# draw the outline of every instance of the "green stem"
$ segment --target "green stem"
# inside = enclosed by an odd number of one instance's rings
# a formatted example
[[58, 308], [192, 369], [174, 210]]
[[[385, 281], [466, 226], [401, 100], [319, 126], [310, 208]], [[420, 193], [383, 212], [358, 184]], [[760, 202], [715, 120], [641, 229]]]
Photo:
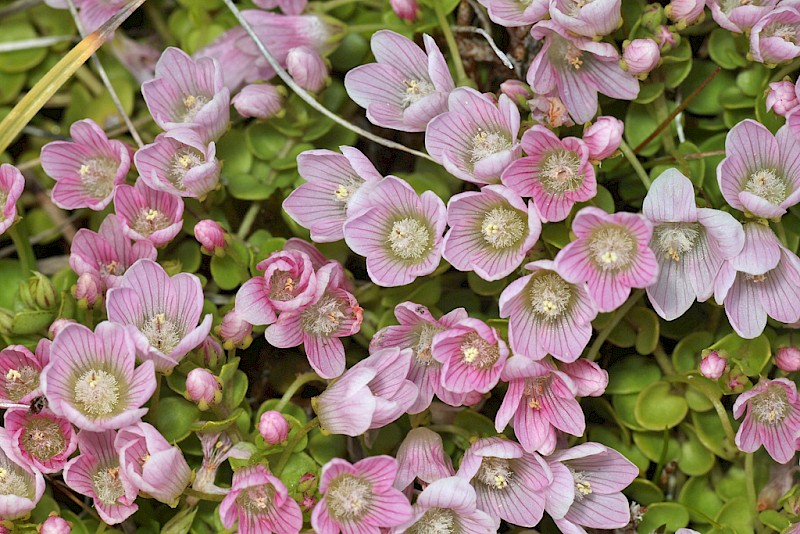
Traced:
[[287, 389], [277, 405], [273, 409], [276, 411], [281, 412], [299, 390], [307, 383], [315, 381], [324, 381], [314, 372], [308, 372], [298, 375]]
[[[754, 477], [754, 453], [747, 453], [745, 456], [745, 473], [747, 494], [752, 513], [757, 514], [757, 496]], [[757, 515], [756, 514], [753, 519], [758, 523]]]
[[464, 429], [455, 425], [442, 425], [433, 425], [427, 426], [430, 430], [441, 433], [447, 433], [456, 435], [460, 436], [469, 441], [473, 435], [471, 433]]
[[622, 139], [619, 149], [626, 158], [642, 182], [646, 189], [649, 189], [651, 182], [649, 175], [637, 158], [630, 146]]
[[461, 58], [457, 43], [440, 0], [433, 0], [436, 16], [449, 48], [457, 75], [457, 86], [471, 85], [471, 81], [466, 74]]
[[242, 220], [238, 231], [237, 232], [237, 237], [244, 239], [246, 238], [262, 206], [261, 202], [253, 202], [244, 216]]
[[16, 249], [17, 255], [21, 265], [22, 272], [25, 277], [29, 276], [31, 272], [37, 270], [36, 259], [26, 231], [19, 223], [15, 223], [7, 230]]
[[319, 419], [316, 417], [299, 430], [292, 440], [287, 445], [274, 469], [272, 470], [275, 476], [279, 477], [285, 467], [295, 448], [300, 442], [311, 430], [319, 425]]
[[[654, 107], [657, 120], [660, 122], [666, 121], [669, 115], [669, 111], [666, 99], [663, 92], [662, 92], [654, 102]], [[664, 148], [669, 154], [673, 154], [679, 156], [676, 152], [676, 146], [672, 134], [671, 129], [667, 129], [669, 130], [662, 136], [662, 140]]]
[[607, 338], [613, 330], [634, 305], [641, 299], [644, 294], [644, 289], [639, 289], [633, 293], [626, 303], [616, 310], [610, 321], [603, 329], [598, 332], [598, 335], [589, 350], [586, 357], [590, 361], [596, 360], [600, 349]]
[[676, 374], [675, 369], [669, 357], [664, 350], [660, 343], [659, 343], [653, 353], [655, 357], [656, 361], [662, 370], [665, 375], [670, 376]]
[[188, 496], [201, 500], [216, 502], [221, 502], [225, 497], [225, 495], [219, 494], [211, 494], [203, 492], [198, 491], [188, 486], [183, 493]]

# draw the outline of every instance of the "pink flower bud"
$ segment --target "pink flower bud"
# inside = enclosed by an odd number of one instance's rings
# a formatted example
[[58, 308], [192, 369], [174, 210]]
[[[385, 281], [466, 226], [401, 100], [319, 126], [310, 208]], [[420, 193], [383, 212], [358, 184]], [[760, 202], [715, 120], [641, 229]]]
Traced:
[[225, 249], [225, 232], [221, 225], [215, 221], [207, 219], [198, 222], [194, 228], [194, 235], [204, 251], [210, 254], [217, 254]]
[[247, 348], [252, 342], [252, 325], [243, 319], [234, 308], [224, 316], [222, 322], [219, 326], [217, 332], [223, 341], [223, 348], [230, 350], [235, 347], [242, 349]]
[[700, 366], [700, 371], [703, 376], [712, 380], [716, 380], [719, 379], [727, 368], [727, 360], [720, 357], [717, 351], [710, 351], [702, 360]]
[[769, 84], [770, 90], [766, 100], [766, 110], [772, 109], [777, 115], [785, 116], [800, 105], [797, 96], [796, 85], [789, 81], [777, 81]]
[[270, 410], [263, 413], [260, 418], [258, 426], [259, 432], [264, 439], [266, 443], [273, 445], [284, 442], [287, 438], [289, 430], [289, 426], [287, 421], [283, 415], [279, 412], [274, 410]]
[[306, 46], [291, 48], [286, 58], [286, 68], [298, 85], [311, 92], [318, 92], [325, 86], [328, 76], [328, 70], [324, 60], [314, 49]]
[[416, 0], [390, 0], [390, 4], [392, 9], [397, 16], [402, 19], [411, 22], [415, 21], [417, 19], [419, 12], [419, 7]]
[[615, 117], [605, 116], [600, 116], [597, 121], [584, 131], [583, 140], [589, 149], [589, 157], [593, 160], [602, 160], [608, 157], [619, 148], [622, 138], [624, 126], [623, 122]]
[[669, 19], [685, 27], [692, 24], [698, 20], [703, 13], [705, 6], [705, 0], [672, 0], [665, 9], [665, 13]]
[[198, 349], [203, 358], [203, 364], [207, 367], [215, 368], [223, 361], [224, 355], [224, 351], [222, 346], [213, 336], [208, 335], [200, 345]]
[[263, 119], [267, 119], [277, 115], [283, 111], [283, 99], [285, 95], [285, 89], [268, 84], [252, 84], [244, 87], [233, 99], [232, 102], [235, 108], [242, 116]]
[[82, 273], [76, 282], [75, 297], [80, 304], [92, 309], [97, 301], [99, 296], [102, 292], [102, 283], [100, 279], [96, 274], [89, 272]]
[[39, 534], [70, 534], [71, 530], [70, 524], [64, 519], [58, 516], [49, 516], [42, 524], [39, 530]]
[[207, 370], [200, 367], [189, 372], [187, 376], [186, 383], [187, 398], [196, 403], [198, 407], [201, 411], [205, 411], [211, 406], [219, 403], [222, 398], [222, 388], [220, 379]]
[[800, 370], [800, 348], [791, 346], [787, 347], [783, 347], [779, 348], [775, 357], [775, 362], [778, 368], [784, 371], [791, 372]]
[[669, 26], [661, 25], [658, 30], [656, 37], [659, 45], [662, 51], [667, 51], [674, 47], [677, 43], [676, 35], [670, 31]]
[[516, 102], [524, 103], [533, 96], [529, 86], [520, 80], [510, 79], [500, 84], [500, 91]]
[[623, 54], [623, 63], [627, 71], [634, 75], [647, 74], [655, 68], [660, 58], [660, 53], [659, 46], [653, 39], [635, 39], [628, 44], [624, 49]]
[[51, 339], [55, 338], [55, 337], [62, 329], [68, 325], [77, 322], [71, 319], [59, 318], [54, 321], [50, 326], [48, 330], [49, 335]]

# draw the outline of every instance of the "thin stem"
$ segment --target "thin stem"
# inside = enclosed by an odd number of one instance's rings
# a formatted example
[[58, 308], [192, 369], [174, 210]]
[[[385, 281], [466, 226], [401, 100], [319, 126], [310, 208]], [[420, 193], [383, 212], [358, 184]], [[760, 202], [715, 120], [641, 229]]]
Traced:
[[287, 445], [274, 469], [272, 470], [275, 476], [279, 477], [289, 460], [295, 448], [300, 442], [311, 430], [319, 425], [319, 420], [317, 416], [299, 430]]
[[471, 26], [456, 26], [452, 28], [457, 32], [462, 32], [475, 33], [481, 35], [488, 43], [497, 57], [498, 57], [505, 66], [511, 70], [514, 70], [514, 65], [505, 53], [502, 52], [496, 44], [490, 34], [484, 29]]
[[261, 202], [253, 202], [250, 206], [242, 219], [237, 235], [240, 239], [245, 239], [249, 233], [252, 226], [262, 206]]
[[198, 491], [190, 487], [188, 487], [183, 490], [184, 495], [200, 500], [215, 502], [221, 502], [225, 498], [225, 494], [212, 494]]
[[[757, 493], [756, 492], [754, 476], [754, 453], [746, 453], [745, 458], [745, 472], [746, 486], [748, 499], [752, 513], [757, 514]], [[757, 523], [758, 521], [757, 515], [753, 518]]]
[[455, 37], [451, 29], [441, 1], [435, 0], [433, 3], [438, 22], [441, 28], [448, 46], [456, 70], [457, 78], [458, 86], [469, 85], [471, 81], [466, 74]]
[[455, 425], [443, 425], [429, 425], [428, 428], [433, 431], [440, 433], [447, 433], [457, 435], [467, 440], [470, 440], [472, 436], [467, 430]]
[[670, 376], [676, 374], [675, 369], [669, 357], [664, 350], [660, 343], [659, 343], [653, 353], [657, 363], [665, 375]]
[[8, 231], [14, 245], [21, 266], [22, 272], [25, 277], [29, 276], [31, 272], [37, 270], [36, 258], [29, 240], [26, 230], [22, 227], [20, 223], [16, 223], [11, 226]]
[[607, 338], [613, 330], [623, 318], [642, 297], [644, 294], [644, 289], [639, 289], [633, 293], [626, 303], [616, 310], [610, 321], [598, 334], [588, 352], [586, 358], [590, 361], [596, 360], [600, 349]]
[[695, 379], [694, 375], [683, 376], [677, 375], [666, 377], [667, 382], [680, 382], [688, 385], [704, 395], [712, 404], [716, 412], [730, 445], [735, 443], [735, 435], [727, 411], [720, 401], [713, 392], [709, 390], [705, 384]]
[[800, 66], [800, 59], [796, 59], [790, 63], [783, 68], [774, 75], [772, 77], [770, 81], [777, 81], [781, 80], [786, 76], [796, 71]]
[[433, 158], [427, 154], [407, 147], [401, 144], [380, 137], [351, 123], [329, 110], [296, 83], [284, 68], [279, 64], [260, 39], [251, 26], [243, 16], [232, 0], [222, 0], [256, 45], [260, 52], [284, 83], [309, 105], [338, 124], [380, 145], [403, 151], [422, 158], [435, 162]]
[[48, 47], [62, 42], [71, 41], [74, 39], [72, 35], [63, 35], [61, 36], [51, 36], [4, 43], [0, 43], [0, 53], [23, 50]]
[[648, 174], [636, 157], [635, 153], [625, 141], [621, 139], [620, 150], [626, 158], [642, 182], [646, 189], [648, 189], [652, 183]]
[[281, 412], [299, 390], [307, 383], [315, 381], [325, 381], [314, 372], [307, 372], [297, 376], [287, 389], [277, 405], [274, 408], [275, 411]]
[[[669, 116], [669, 111], [666, 99], [663, 92], [662, 92], [654, 102], [654, 107], [657, 119], [662, 122], [667, 120]], [[676, 157], [680, 157], [676, 153], [676, 146], [670, 130], [667, 134], [663, 136], [662, 140], [664, 148], [669, 154], [676, 154]]]

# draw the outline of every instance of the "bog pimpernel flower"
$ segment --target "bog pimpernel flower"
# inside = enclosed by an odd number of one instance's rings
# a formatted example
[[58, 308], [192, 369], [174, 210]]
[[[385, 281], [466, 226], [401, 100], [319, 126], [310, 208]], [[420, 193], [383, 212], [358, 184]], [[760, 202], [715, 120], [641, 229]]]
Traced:
[[16, 204], [24, 189], [25, 181], [21, 173], [16, 167], [5, 163], [0, 165], [0, 234], [6, 231], [15, 222], [17, 214]]
[[350, 97], [360, 106], [366, 109], [368, 119], [378, 126], [404, 131], [424, 131], [430, 120], [448, 109], [447, 96], [455, 87], [446, 62], [432, 37], [424, 35], [425, 51], [421, 50], [414, 42], [399, 34], [388, 30], [375, 32], [371, 39], [371, 47], [377, 63], [358, 66], [347, 73], [344, 83]]
[[0, 351], [0, 401], [18, 403], [28, 403], [37, 396], [41, 394], [40, 383], [40, 374], [49, 361], [49, 352], [37, 350], [36, 354], [32, 353], [25, 347], [21, 345], [11, 345]]
[[[589, 159], [598, 161], [605, 159], [612, 155], [620, 146], [624, 129], [624, 123], [620, 120], [614, 117], [608, 116], [600, 116], [597, 120], [584, 130], [582, 140], [589, 150]], [[524, 138], [523, 134], [523, 149], [525, 149]]]
[[157, 247], [165, 245], [174, 239], [182, 227], [182, 220], [184, 205], [182, 198], [173, 194], [148, 187], [144, 181], [139, 179], [134, 186], [123, 184], [117, 187], [114, 196], [114, 205], [123, 233], [128, 237], [136, 241], [147, 240]]
[[403, 180], [389, 176], [371, 190], [369, 197], [369, 208], [349, 218], [344, 226], [345, 241], [350, 249], [366, 258], [367, 270], [371, 280], [378, 285], [390, 287], [408, 284], [418, 277], [433, 272], [440, 263], [442, 238], [446, 223], [445, 206], [441, 199], [430, 190], [419, 195]]
[[437, 480], [449, 477], [455, 474], [451, 460], [444, 450], [442, 439], [440, 435], [424, 427], [418, 427], [409, 431], [397, 451], [396, 456], [398, 463], [398, 471], [393, 484], [395, 488], [404, 491], [411, 488], [413, 483], [417, 479], [426, 484], [430, 484]]
[[317, 51], [310, 47], [306, 46], [292, 48], [287, 55], [286, 62], [286, 68], [296, 83], [301, 87], [308, 91], [316, 93], [323, 89], [329, 81], [328, 67], [323, 59]]
[[425, 145], [429, 154], [455, 176], [465, 181], [481, 185], [498, 182], [503, 171], [511, 162], [520, 157], [521, 151], [517, 138], [520, 126], [520, 111], [510, 98], [503, 93], [496, 102], [493, 95], [483, 94], [469, 87], [459, 87], [448, 96], [448, 111], [431, 120], [426, 130]]
[[260, 9], [273, 9], [277, 7], [286, 15], [297, 15], [303, 11], [307, 4], [307, 0], [254, 0], [254, 2]]
[[572, 34], [590, 38], [606, 35], [616, 30], [622, 24], [621, 11], [621, 0], [596, 0], [589, 2], [570, 0], [555, 0], [550, 2], [549, 13], [553, 21]]
[[46, 174], [57, 181], [52, 193], [52, 199], [55, 204], [64, 209], [73, 209], [88, 207], [97, 211], [102, 210], [111, 202], [115, 186], [123, 183], [130, 168], [131, 160], [131, 150], [122, 142], [109, 139], [106, 134], [96, 123], [89, 119], [84, 119], [73, 124], [70, 128], [71, 141], [56, 141], [49, 143], [42, 148], [41, 155], [42, 166]]
[[49, 410], [43, 410], [38, 413], [33, 413], [28, 410], [18, 409], [12, 409], [5, 412], [4, 426], [9, 436], [11, 446], [17, 456], [23, 459], [37, 470], [43, 473], [54, 473], [59, 471], [63, 468], [71, 454], [76, 450], [77, 444], [76, 437], [72, 424], [65, 418], [56, 416]]
[[707, 4], [712, 14], [714, 21], [722, 27], [730, 31], [738, 33], [743, 33], [749, 30], [760, 20], [775, 7], [779, 0], [758, 0], [754, 1], [746, 0], [735, 0], [731, 1], [719, 0], [707, 0]]
[[512, 190], [500, 185], [485, 186], [480, 192], [465, 192], [453, 196], [448, 203], [447, 216], [450, 229], [444, 237], [443, 257], [457, 269], [463, 271], [472, 270], [482, 278], [492, 281], [502, 279], [519, 267], [528, 251], [534, 246], [541, 232], [541, 223], [535, 209], [528, 205]]
[[288, 493], [286, 486], [276, 477], [269, 472], [265, 466], [259, 464], [237, 470], [234, 474], [230, 491], [220, 505], [219, 513], [223, 524], [228, 529], [233, 528], [238, 520], [238, 531], [244, 534], [267, 532], [279, 534], [293, 534], [302, 530], [303, 520], [302, 513], [298, 504]]
[[754, 25], [750, 34], [750, 51], [754, 60], [770, 65], [785, 62], [800, 56], [800, 10], [790, 2], [784, 2], [777, 5], [775, 9], [768, 12]]
[[764, 379], [748, 391], [739, 395], [734, 403], [733, 411], [735, 418], [745, 417], [736, 434], [736, 445], [744, 452], [752, 453], [762, 445], [775, 461], [785, 464], [793, 458], [795, 453], [795, 441], [800, 433], [800, 406], [795, 383], [785, 377], [772, 380]]
[[42, 390], [49, 402], [50, 409], [57, 415], [64, 417], [81, 429], [94, 432], [125, 427], [138, 421], [148, 410], [141, 407], [155, 391], [156, 385], [153, 362], [145, 362], [135, 369], [136, 353], [134, 343], [124, 327], [110, 322], [103, 322], [98, 325], [94, 332], [80, 324], [67, 325], [56, 337], [51, 348], [51, 360], [41, 373]]
[[24, 459], [20, 457], [14, 452], [9, 434], [6, 429], [0, 428], [0, 517], [7, 521], [27, 516], [35, 507], [44, 494], [45, 488], [45, 482], [41, 473], [37, 470], [30, 467]]
[[491, 20], [496, 23], [506, 27], [513, 27], [526, 26], [537, 23], [548, 14], [549, 1], [545, 0], [479, 0], [481, 4], [486, 7]]
[[508, 166], [502, 175], [502, 180], [505, 185], [520, 195], [533, 198], [538, 212], [544, 222], [565, 220], [575, 202], [582, 202], [592, 198], [598, 193], [594, 168], [589, 161], [590, 155], [589, 147], [580, 139], [570, 137], [560, 140], [553, 132], [541, 125], [534, 125], [522, 135], [521, 146], [527, 155]]
[[640, 214], [622, 213], [609, 214], [598, 208], [586, 207], [578, 212], [572, 224], [572, 230], [578, 238], [558, 252], [555, 261], [556, 269], [564, 279], [572, 283], [587, 283], [588, 291], [599, 311], [608, 312], [620, 306], [627, 298], [632, 287], [644, 288], [655, 282], [658, 272], [658, 264], [653, 252], [648, 246], [653, 230], [652, 224]]
[[170, 278], [160, 265], [151, 260], [143, 259], [134, 264], [125, 274], [118, 287], [109, 291], [107, 297], [108, 320], [127, 327], [136, 345], [137, 356], [146, 362], [151, 360], [158, 372], [168, 372], [191, 350], [198, 346], [210, 332], [212, 316], [208, 313], [198, 327], [203, 308], [203, 292], [199, 279], [190, 273], [181, 273]]
[[246, 86], [234, 96], [231, 102], [237, 112], [244, 117], [250, 117], [265, 120], [275, 116], [279, 116], [283, 109], [283, 102], [285, 95], [285, 89], [268, 84], [251, 84]]

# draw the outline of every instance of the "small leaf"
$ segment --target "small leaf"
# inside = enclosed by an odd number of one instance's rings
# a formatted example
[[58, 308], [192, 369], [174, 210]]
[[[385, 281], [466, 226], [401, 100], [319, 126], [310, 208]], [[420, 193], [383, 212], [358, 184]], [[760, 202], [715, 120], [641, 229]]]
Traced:
[[169, 442], [180, 442], [190, 434], [193, 423], [201, 418], [201, 413], [197, 407], [192, 403], [180, 397], [167, 397], [160, 399], [158, 407], [155, 425], [166, 439]]
[[672, 386], [666, 382], [655, 382], [640, 392], [635, 405], [634, 414], [638, 423], [649, 430], [661, 430], [678, 425], [685, 417], [689, 409], [685, 399], [672, 391]]
[[639, 356], [626, 356], [614, 363], [609, 369], [609, 382], [605, 392], [613, 394], [628, 393], [637, 393], [650, 384], [660, 379], [661, 372], [658, 366], [652, 359]]
[[46, 329], [52, 323], [55, 318], [55, 313], [51, 311], [41, 310], [24, 310], [15, 314], [12, 323], [12, 331], [16, 334], [31, 334]]
[[661, 502], [650, 505], [636, 531], [641, 534], [649, 534], [655, 531], [662, 526], [666, 526], [667, 531], [672, 532], [685, 527], [689, 524], [689, 511], [682, 505], [675, 502]]

